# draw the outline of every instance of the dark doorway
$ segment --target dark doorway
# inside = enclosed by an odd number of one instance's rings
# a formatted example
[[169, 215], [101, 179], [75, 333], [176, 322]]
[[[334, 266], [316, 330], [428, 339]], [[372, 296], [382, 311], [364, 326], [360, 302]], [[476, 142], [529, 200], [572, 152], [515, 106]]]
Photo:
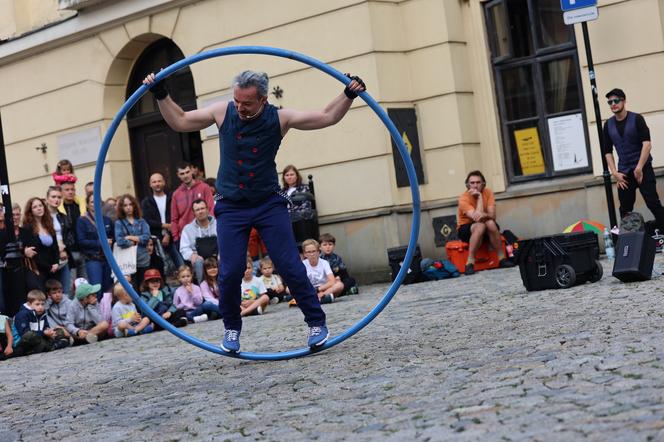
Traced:
[[[169, 189], [173, 190], [179, 183], [177, 176], [177, 164], [185, 159], [203, 169], [203, 159], [200, 132], [181, 133], [171, 130], [161, 116], [153, 95], [149, 93], [144, 95], [128, 113], [127, 118], [130, 140], [132, 165], [136, 195], [140, 199], [150, 194], [149, 177], [151, 173], [160, 172], [164, 175]], [[155, 72], [185, 57], [183, 53], [170, 39], [164, 38], [153, 43], [144, 50], [132, 70], [128, 84], [126, 95], [128, 97], [140, 86], [145, 75], [151, 72]], [[186, 111], [196, 109], [196, 97], [191, 70], [187, 67], [170, 76], [165, 82], [172, 98]]]

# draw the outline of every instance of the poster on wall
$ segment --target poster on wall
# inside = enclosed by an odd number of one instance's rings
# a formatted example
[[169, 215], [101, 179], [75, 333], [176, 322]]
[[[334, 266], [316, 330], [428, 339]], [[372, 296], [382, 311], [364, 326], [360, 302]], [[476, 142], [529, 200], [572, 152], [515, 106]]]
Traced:
[[552, 154], [554, 170], [559, 171], [587, 167], [589, 163], [587, 152], [584, 123], [582, 113], [567, 115], [548, 119], [548, 123]]
[[96, 162], [101, 144], [101, 127], [95, 126], [56, 136], [59, 150], [59, 159], [69, 159], [74, 166]]
[[541, 174], [545, 172], [545, 166], [537, 127], [514, 130], [514, 135], [523, 176], [524, 175], [530, 175]]
[[[404, 143], [410, 154], [419, 184], [425, 183], [419, 142], [419, 138], [417, 126], [417, 118], [415, 109], [411, 108], [388, 108], [388, 115], [402, 136]], [[404, 162], [393, 140], [392, 144], [397, 187], [407, 187], [410, 185]]]

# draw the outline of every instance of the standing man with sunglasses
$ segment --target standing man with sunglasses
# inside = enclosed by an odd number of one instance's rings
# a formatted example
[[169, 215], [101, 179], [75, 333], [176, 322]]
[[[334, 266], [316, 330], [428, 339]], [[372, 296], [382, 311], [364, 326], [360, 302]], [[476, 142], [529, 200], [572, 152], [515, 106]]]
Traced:
[[[616, 179], [620, 204], [620, 214], [622, 218], [633, 210], [636, 197], [636, 189], [638, 188], [647, 206], [655, 217], [658, 228], [664, 232], [664, 210], [657, 194], [655, 174], [652, 165], [650, 132], [643, 116], [626, 110], [626, 96], [622, 89], [614, 88], [606, 94], [610, 108], [614, 115], [604, 124], [604, 143], [603, 150], [612, 176]], [[619, 159], [617, 169], [613, 155], [614, 145]]]

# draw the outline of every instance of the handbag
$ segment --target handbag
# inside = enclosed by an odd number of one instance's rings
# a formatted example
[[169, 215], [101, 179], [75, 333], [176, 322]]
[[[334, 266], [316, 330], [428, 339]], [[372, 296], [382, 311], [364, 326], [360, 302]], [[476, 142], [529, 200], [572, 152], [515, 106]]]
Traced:
[[205, 259], [215, 256], [216, 257], [218, 253], [217, 238], [216, 236], [209, 236], [207, 237], [202, 237], [196, 238], [195, 245], [197, 254]]
[[130, 275], [136, 273], [137, 267], [136, 263], [137, 251], [138, 246], [134, 245], [127, 248], [123, 248], [119, 246], [116, 242], [113, 247], [113, 255], [123, 275]]

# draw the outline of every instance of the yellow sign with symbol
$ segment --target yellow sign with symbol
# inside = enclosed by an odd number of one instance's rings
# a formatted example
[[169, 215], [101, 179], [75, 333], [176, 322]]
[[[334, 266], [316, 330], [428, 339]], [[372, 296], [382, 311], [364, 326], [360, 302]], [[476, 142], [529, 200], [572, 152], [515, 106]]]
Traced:
[[531, 175], [544, 173], [545, 169], [540, 140], [537, 127], [515, 130], [514, 133], [520, 163], [523, 175]]

